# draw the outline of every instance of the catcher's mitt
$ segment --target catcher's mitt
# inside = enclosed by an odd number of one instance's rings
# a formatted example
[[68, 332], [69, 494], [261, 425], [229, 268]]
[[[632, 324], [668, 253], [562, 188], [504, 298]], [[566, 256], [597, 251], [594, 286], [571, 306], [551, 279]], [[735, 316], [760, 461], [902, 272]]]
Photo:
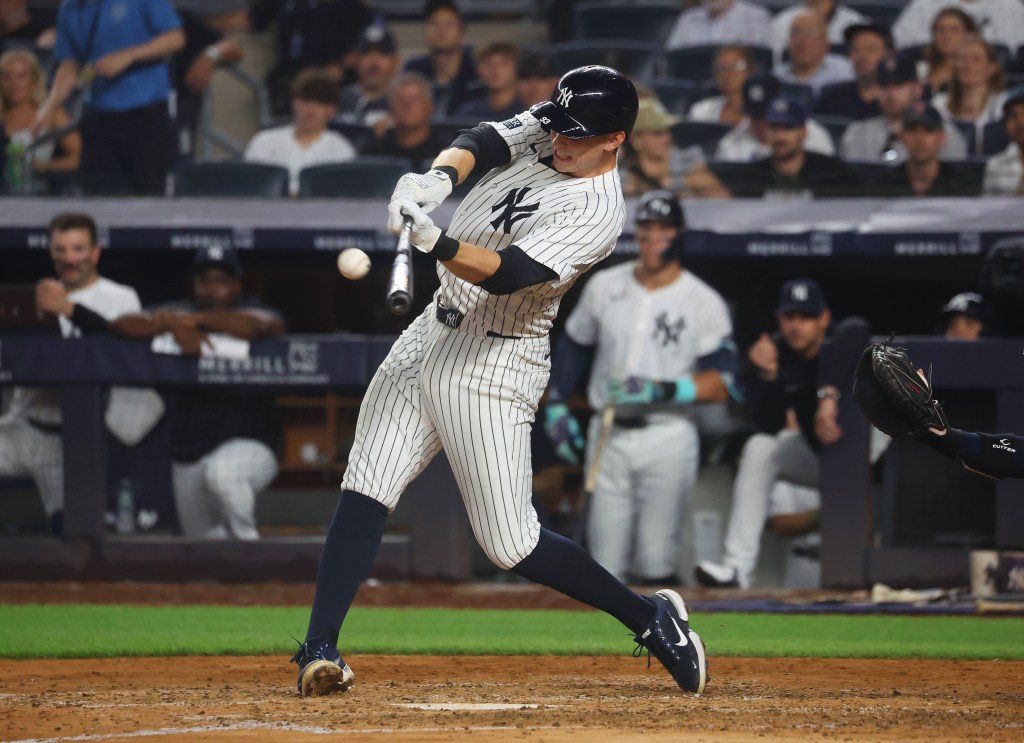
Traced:
[[905, 350], [890, 345], [891, 338], [885, 343], [869, 345], [862, 355], [854, 375], [854, 396], [864, 414], [873, 425], [894, 438], [903, 439], [919, 439], [928, 433], [929, 429], [944, 430], [949, 426], [940, 403], [934, 399], [931, 383], [931, 368], [926, 378], [918, 371]]

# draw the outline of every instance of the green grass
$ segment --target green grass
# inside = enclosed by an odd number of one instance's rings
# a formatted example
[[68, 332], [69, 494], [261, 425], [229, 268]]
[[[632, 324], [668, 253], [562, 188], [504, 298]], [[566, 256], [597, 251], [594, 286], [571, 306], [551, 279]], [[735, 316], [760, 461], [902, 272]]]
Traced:
[[[209, 606], [164, 607], [89, 605], [0, 605], [0, 657], [19, 658], [291, 653], [295, 647], [289, 638], [303, 636], [309, 610], [301, 607], [231, 607]], [[694, 627], [705, 638], [711, 656], [914, 657], [1024, 660], [1024, 619], [1012, 618], [798, 615], [723, 613], [695, 615]], [[633, 645], [627, 631], [613, 619], [597, 612], [518, 610], [355, 608], [348, 617], [342, 639], [344, 653], [433, 654], [627, 654]]]

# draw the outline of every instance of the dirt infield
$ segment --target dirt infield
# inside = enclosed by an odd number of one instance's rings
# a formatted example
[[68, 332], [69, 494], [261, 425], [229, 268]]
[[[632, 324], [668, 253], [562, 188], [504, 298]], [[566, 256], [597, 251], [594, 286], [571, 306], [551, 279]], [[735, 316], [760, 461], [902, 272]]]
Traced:
[[[743, 741], [1024, 741], [1024, 662], [889, 661], [714, 658], [712, 647], [711, 682], [701, 699], [681, 694], [655, 660], [649, 669], [645, 658], [357, 656], [347, 658], [358, 676], [352, 691], [337, 697], [303, 700], [294, 692], [295, 668], [283, 657], [171, 658], [56, 661], [0, 661], [0, 739], [7, 741], [107, 741], [135, 739], [219, 741], [304, 741], [342, 734], [345, 740], [444, 741], [628, 741], [632, 740]], [[0, 600], [8, 603], [307, 604], [313, 586], [246, 586], [135, 584], [24, 584], [0, 584]], [[410, 585], [363, 588], [357, 603], [367, 605], [579, 606], [531, 586]]]

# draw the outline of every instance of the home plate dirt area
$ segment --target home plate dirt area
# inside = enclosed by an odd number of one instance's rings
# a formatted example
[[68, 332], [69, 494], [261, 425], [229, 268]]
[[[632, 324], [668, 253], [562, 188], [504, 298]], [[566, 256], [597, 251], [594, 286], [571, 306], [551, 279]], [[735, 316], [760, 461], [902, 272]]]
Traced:
[[649, 670], [645, 659], [598, 657], [453, 657], [364, 655], [347, 658], [358, 678], [349, 693], [303, 700], [294, 689], [295, 674], [286, 657], [205, 657], [3, 662], [0, 666], [0, 730], [5, 741], [116, 741], [129, 739], [211, 741], [320, 741], [333, 734], [343, 740], [444, 741], [591, 741], [670, 740], [703, 741], [1019, 741], [1024, 739], [1024, 662], [877, 661], [713, 658], [712, 680], [702, 698], [681, 694], [655, 660]]

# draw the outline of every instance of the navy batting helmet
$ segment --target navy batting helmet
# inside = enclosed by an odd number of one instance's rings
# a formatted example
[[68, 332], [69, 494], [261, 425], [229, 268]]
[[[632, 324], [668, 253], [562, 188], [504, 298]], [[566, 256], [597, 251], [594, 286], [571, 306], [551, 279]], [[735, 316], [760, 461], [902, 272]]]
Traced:
[[684, 214], [680, 203], [673, 193], [667, 190], [652, 190], [642, 195], [637, 205], [635, 217], [637, 223], [646, 221], [663, 222], [679, 229], [684, 227]]
[[632, 130], [638, 111], [638, 99], [636, 90], [631, 81], [619, 72], [609, 67], [593, 65], [574, 69], [562, 76], [555, 87], [550, 100], [534, 105], [530, 110], [531, 114], [540, 121], [545, 130], [553, 130], [570, 139], [579, 139], [622, 131], [628, 136]]

